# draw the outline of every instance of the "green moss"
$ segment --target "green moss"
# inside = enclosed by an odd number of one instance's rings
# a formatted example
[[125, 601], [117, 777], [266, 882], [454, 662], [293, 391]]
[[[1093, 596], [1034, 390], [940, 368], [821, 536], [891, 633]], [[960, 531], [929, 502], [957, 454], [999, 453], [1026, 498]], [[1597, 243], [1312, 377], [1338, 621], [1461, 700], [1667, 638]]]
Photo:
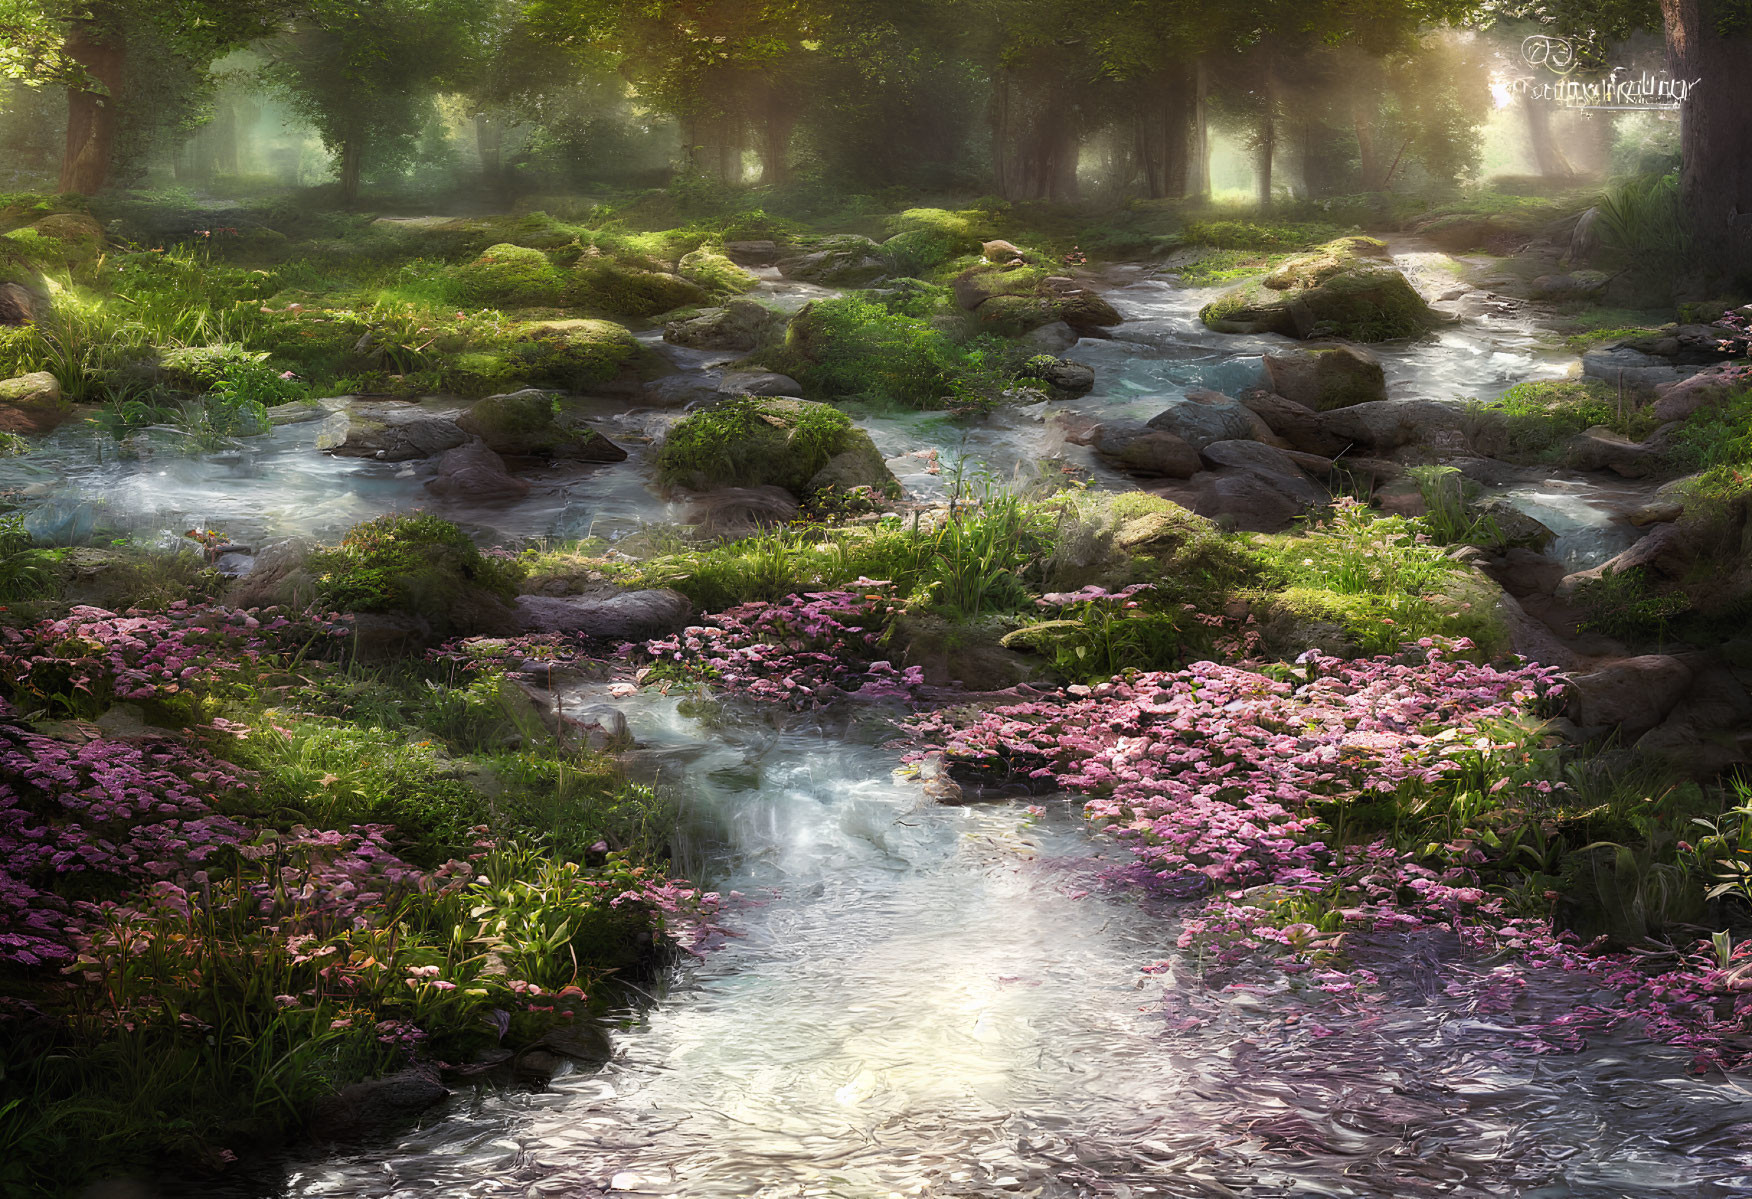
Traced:
[[1340, 227], [1322, 223], [1266, 222], [1232, 219], [1189, 221], [1181, 234], [1183, 243], [1228, 250], [1289, 252], [1309, 248], [1331, 240], [1343, 232]]
[[428, 514], [387, 515], [351, 528], [338, 545], [312, 553], [307, 567], [315, 577], [320, 602], [335, 610], [370, 613], [402, 613], [426, 619], [436, 633], [469, 630], [483, 612], [514, 597], [520, 573], [515, 565], [484, 557], [467, 535], [455, 525]]
[[169, 386], [179, 389], [200, 392], [208, 391], [226, 378], [228, 373], [261, 362], [267, 355], [259, 351], [252, 351], [237, 343], [222, 343], [218, 345], [177, 347], [160, 353], [158, 364], [163, 381]]
[[564, 298], [565, 284], [563, 276], [544, 253], [535, 249], [503, 243], [491, 246], [472, 262], [455, 269], [454, 277], [462, 295], [472, 303], [499, 307], [542, 307], [559, 305]]
[[712, 299], [724, 299], [753, 289], [758, 283], [758, 279], [735, 263], [718, 250], [703, 246], [682, 256], [678, 262], [677, 274], [699, 287]]
[[1609, 345], [1624, 341], [1635, 341], [1661, 337], [1662, 328], [1651, 326], [1626, 326], [1594, 329], [1569, 336], [1565, 340], [1566, 346], [1579, 354], [1598, 346]]
[[1260, 568], [1241, 540], [1221, 532], [1211, 521], [1161, 497], [1137, 492], [1073, 492], [1046, 502], [1059, 515], [1053, 551], [1042, 565], [1042, 588], [1048, 591], [1073, 591], [1092, 584], [1114, 589], [1134, 583], [1151, 583], [1155, 602], [1169, 604], [1190, 603], [1205, 611], [1220, 609], [1233, 590], [1256, 580]]
[[574, 319], [539, 323], [520, 327], [510, 351], [522, 365], [530, 385], [573, 391], [587, 391], [618, 378], [627, 369], [641, 364], [648, 352], [626, 328], [608, 320]]
[[706, 290], [696, 283], [648, 264], [616, 260], [601, 256], [581, 258], [571, 274], [566, 291], [571, 302], [588, 310], [619, 318], [643, 319], [681, 308], [704, 305], [708, 299]]

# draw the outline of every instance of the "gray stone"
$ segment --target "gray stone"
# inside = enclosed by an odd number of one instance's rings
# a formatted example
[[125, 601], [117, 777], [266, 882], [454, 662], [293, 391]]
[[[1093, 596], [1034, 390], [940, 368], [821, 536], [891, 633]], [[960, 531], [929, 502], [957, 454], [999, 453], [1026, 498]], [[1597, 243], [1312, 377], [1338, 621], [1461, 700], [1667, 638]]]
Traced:
[[724, 246], [724, 254], [739, 265], [748, 266], [752, 265], [761, 266], [775, 264], [780, 258], [780, 249], [773, 240], [743, 240], [726, 242]]
[[784, 525], [795, 519], [801, 510], [797, 499], [781, 487], [768, 485], [748, 488], [730, 487], [699, 493], [690, 497], [686, 522], [696, 526], [702, 534], [715, 537], [741, 538], [765, 529]]
[[432, 456], [464, 444], [469, 437], [456, 423], [433, 416], [411, 404], [357, 401], [346, 409], [347, 427], [339, 443], [327, 448], [336, 456], [374, 458], [387, 461], [401, 461]]
[[702, 309], [692, 316], [664, 325], [664, 341], [701, 350], [751, 351], [782, 336], [786, 320], [784, 315], [751, 299], [732, 299], [723, 306]]
[[1633, 739], [1659, 725], [1684, 696], [1694, 674], [1682, 661], [1669, 655], [1653, 654], [1618, 660], [1587, 673], [1570, 676], [1566, 712], [1582, 727], [1617, 727], [1626, 739]]
[[724, 393], [763, 396], [777, 396], [796, 397], [802, 395], [802, 385], [790, 376], [771, 371], [754, 369], [725, 370], [720, 377], [719, 390]]
[[1263, 360], [1274, 394], [1320, 412], [1388, 398], [1384, 372], [1378, 357], [1360, 346], [1342, 345], [1265, 355]]
[[437, 461], [437, 476], [424, 485], [432, 494], [448, 500], [488, 502], [520, 499], [530, 491], [530, 483], [510, 475], [501, 457], [481, 441], [474, 441], [445, 453]]
[[1605, 426], [1594, 426], [1569, 438], [1564, 447], [1565, 464], [1579, 470], [1610, 470], [1622, 476], [1635, 478], [1646, 476], [1661, 465], [1663, 456], [1660, 447], [1631, 440]]
[[373, 1137], [417, 1116], [443, 1101], [449, 1094], [434, 1070], [425, 1066], [413, 1066], [386, 1077], [355, 1083], [318, 1102], [312, 1113], [309, 1130], [311, 1136], [320, 1141], [349, 1141]]
[[1268, 428], [1289, 446], [1300, 451], [1331, 457], [1342, 453], [1351, 443], [1331, 431], [1318, 413], [1309, 407], [1262, 389], [1251, 389], [1240, 396], [1240, 402], [1263, 421]]
[[1323, 422], [1328, 431], [1349, 444], [1380, 450], [1389, 450], [1412, 444], [1424, 444], [1439, 450], [1465, 448], [1462, 410], [1455, 406], [1431, 400], [1409, 400], [1362, 403], [1323, 414]]
[[1054, 321], [1027, 332], [1017, 339], [1019, 343], [1040, 352], [1056, 356], [1073, 347], [1081, 340], [1081, 335], [1069, 325], [1062, 321]]
[[683, 629], [692, 616], [692, 606], [685, 596], [666, 588], [628, 591], [600, 591], [571, 597], [519, 596], [514, 604], [517, 623], [524, 632], [571, 633], [612, 640], [639, 640], [662, 636]]
[[1609, 384], [1639, 389], [1652, 389], [1662, 384], [1674, 383], [1696, 372], [1695, 368], [1679, 367], [1668, 361], [1629, 347], [1614, 347], [1589, 350], [1582, 357], [1583, 376], [1602, 380]]
[[1197, 450], [1184, 439], [1168, 431], [1152, 429], [1138, 421], [1114, 421], [1098, 426], [1093, 435], [1093, 444], [1097, 450], [1129, 473], [1185, 479], [1199, 472], [1202, 464]]
[[1031, 377], [1041, 380], [1059, 392], [1074, 396], [1086, 394], [1094, 388], [1096, 376], [1094, 369], [1083, 363], [1062, 359], [1054, 359], [1050, 364], [1030, 362], [1028, 369]]
[[1215, 441], [1254, 438], [1255, 427], [1252, 413], [1239, 401], [1212, 391], [1195, 389], [1181, 399], [1170, 401], [1169, 407], [1146, 422], [1150, 429], [1174, 434], [1197, 450]]
[[597, 431], [566, 415], [550, 393], [535, 389], [525, 389], [518, 392], [488, 397], [475, 403], [456, 421], [456, 426], [469, 435], [480, 438], [493, 451], [508, 458], [547, 461], [561, 460], [604, 463], [624, 461], [628, 453]]

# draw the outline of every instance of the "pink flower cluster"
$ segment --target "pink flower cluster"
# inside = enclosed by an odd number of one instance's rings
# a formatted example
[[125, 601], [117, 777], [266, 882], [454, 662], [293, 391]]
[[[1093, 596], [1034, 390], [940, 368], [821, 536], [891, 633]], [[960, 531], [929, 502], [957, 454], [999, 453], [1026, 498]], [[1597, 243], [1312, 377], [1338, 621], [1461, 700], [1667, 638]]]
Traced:
[[880, 654], [884, 634], [901, 605], [882, 593], [888, 584], [860, 579], [853, 590], [804, 593], [776, 601], [744, 604], [707, 618], [708, 623], [644, 645], [656, 660], [645, 677], [659, 669], [701, 679], [729, 692], [800, 708], [815, 708], [850, 696], [863, 700], [908, 699], [925, 683], [919, 667], [898, 668]]
[[62, 710], [101, 709], [112, 700], [138, 700], [171, 695], [260, 658], [263, 653], [289, 650], [316, 642], [336, 643], [351, 632], [341, 618], [290, 618], [275, 611], [257, 612], [177, 603], [163, 613], [120, 615], [93, 606], [74, 607], [68, 616], [26, 629], [0, 628], [0, 677], [14, 692]]

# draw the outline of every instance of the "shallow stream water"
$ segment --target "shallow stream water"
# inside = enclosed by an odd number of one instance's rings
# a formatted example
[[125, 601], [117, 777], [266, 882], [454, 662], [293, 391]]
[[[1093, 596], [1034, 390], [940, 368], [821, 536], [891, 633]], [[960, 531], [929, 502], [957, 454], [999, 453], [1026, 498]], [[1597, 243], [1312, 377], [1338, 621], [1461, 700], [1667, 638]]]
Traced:
[[1532, 975], [1525, 990], [1507, 1000], [1484, 964], [1467, 964], [1441, 935], [1384, 940], [1358, 951], [1382, 975], [1383, 1001], [1338, 1009], [1266, 981], [1219, 990], [1185, 960], [1153, 975], [1139, 968], [1173, 957], [1174, 910], [1103, 881], [1124, 853], [1082, 831], [1075, 804], [1053, 797], [951, 809], [923, 801], [917, 784], [895, 781], [881, 730], [727, 709], [705, 721], [683, 714], [675, 700], [650, 695], [628, 704], [642, 772], [683, 795], [692, 826], [717, 830], [691, 847], [692, 866], [734, 897], [721, 920], [731, 934], [616, 1036], [616, 1058], [602, 1070], [562, 1074], [545, 1092], [457, 1098], [453, 1110], [385, 1147], [292, 1163], [267, 1193], [299, 1197], [664, 1195], [709, 1197], [1048, 1196], [1720, 1196], [1752, 1194], [1752, 1098], [1719, 1078], [1688, 1078], [1685, 1054], [1609, 1038], [1564, 1055], [1535, 1054], [1523, 1042], [1530, 1025], [1588, 998], [1587, 984], [1560, 974]]

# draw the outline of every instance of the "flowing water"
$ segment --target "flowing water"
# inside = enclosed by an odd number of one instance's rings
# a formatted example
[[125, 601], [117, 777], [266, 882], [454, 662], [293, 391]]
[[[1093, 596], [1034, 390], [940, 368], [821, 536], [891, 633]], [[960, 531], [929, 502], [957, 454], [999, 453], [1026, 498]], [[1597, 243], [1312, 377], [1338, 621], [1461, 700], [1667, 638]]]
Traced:
[[[273, 1196], [889, 1196], [1723, 1196], [1752, 1194], [1752, 1099], [1733, 1082], [1687, 1075], [1685, 1055], [1610, 1035], [1562, 1053], [1534, 1052], [1536, 1026], [1591, 998], [1586, 980], [1548, 972], [1516, 992], [1437, 933], [1358, 945], [1359, 960], [1382, 976], [1378, 1002], [1321, 1003], [1272, 980], [1215, 988], [1175, 952], [1175, 908], [1107, 881], [1125, 855], [1083, 831], [1075, 803], [1061, 797], [942, 808], [893, 776], [892, 730], [872, 713], [841, 722], [734, 708], [690, 716], [674, 700], [651, 694], [620, 702], [639, 743], [633, 770], [676, 792], [697, 835], [682, 866], [728, 895], [722, 944], [680, 969], [660, 1001], [626, 1013], [608, 1066], [564, 1072], [542, 1091], [458, 1096], [446, 1112], [385, 1145], [285, 1161], [244, 1189]], [[330, 458], [317, 450], [323, 421], [289, 425], [221, 454], [124, 460], [98, 453], [90, 434], [66, 430], [33, 455], [0, 465], [0, 486], [24, 492], [44, 536], [74, 536], [100, 519], [164, 538], [201, 523], [245, 540], [295, 533], [330, 536], [362, 517], [419, 505], [430, 466]], [[1233, 391], [1261, 380], [1260, 357], [1283, 339], [1220, 337], [1196, 322], [1203, 294], [1136, 267], [1114, 272], [1110, 298], [1127, 318], [1112, 340], [1085, 340], [1067, 353], [1097, 368], [1098, 388], [1081, 399], [1012, 407], [968, 432], [929, 415], [872, 415], [865, 423], [915, 496], [942, 494], [957, 465], [1009, 480], [1076, 465], [1123, 486], [1067, 434], [1078, 422], [1150, 416], [1191, 387]], [[446, 512], [493, 537], [611, 534], [674, 515], [648, 484], [650, 446], [679, 410], [601, 402], [589, 415], [633, 455], [628, 463], [545, 472], [523, 503]], [[1520, 379], [1561, 375], [1564, 365], [1523, 322], [1448, 327], [1431, 341], [1381, 351], [1395, 398], [1491, 397]], [[1591, 565], [1629, 538], [1590, 488], [1549, 479], [1515, 498], [1559, 531], [1565, 562]], [[665, 347], [675, 363], [709, 385], [723, 359]], [[767, 277], [761, 291], [792, 308], [819, 293]]]
[[680, 789], [694, 826], [717, 830], [695, 847], [693, 867], [736, 896], [721, 919], [731, 935], [616, 1036], [616, 1057], [604, 1069], [562, 1074], [543, 1092], [456, 1099], [451, 1111], [384, 1147], [292, 1164], [264, 1192], [299, 1197], [660, 1195], [700, 1197], [1073, 1196], [1723, 1196], [1752, 1194], [1752, 1099], [1729, 1083], [1686, 1076], [1684, 1054], [1609, 1038], [1564, 1056], [1537, 1055], [1522, 1043], [1528, 1026], [1588, 998], [1587, 985], [1565, 975], [1535, 976], [1517, 997], [1437, 933], [1359, 946], [1362, 961], [1382, 973], [1382, 1002], [1325, 1008], [1276, 984], [1206, 988], [1186, 961], [1161, 974], [1139, 969], [1173, 955], [1174, 910], [1102, 881], [1124, 854], [1080, 830], [1076, 806], [1060, 797], [946, 809], [890, 775], [897, 760], [870, 716], [850, 726], [726, 709], [705, 722], [682, 714], [674, 700], [649, 695], [628, 704], [642, 773]]

